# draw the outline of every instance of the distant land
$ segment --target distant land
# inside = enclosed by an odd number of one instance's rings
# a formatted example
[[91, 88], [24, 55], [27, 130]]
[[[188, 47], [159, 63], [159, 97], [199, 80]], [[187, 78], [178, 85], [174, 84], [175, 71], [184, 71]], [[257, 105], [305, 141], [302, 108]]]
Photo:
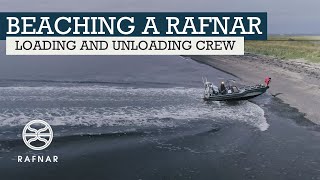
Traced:
[[251, 53], [264, 55], [271, 56], [281, 59], [296, 59], [310, 61], [308, 62], [320, 63], [320, 35], [281, 35], [269, 35], [267, 41], [246, 41], [245, 46], [245, 51]]

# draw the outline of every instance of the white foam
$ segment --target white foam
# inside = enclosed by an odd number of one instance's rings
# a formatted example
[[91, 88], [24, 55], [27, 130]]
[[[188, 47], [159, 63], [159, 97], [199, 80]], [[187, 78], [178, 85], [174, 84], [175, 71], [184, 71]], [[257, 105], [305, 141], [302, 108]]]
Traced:
[[[201, 100], [202, 92], [202, 88], [130, 88], [99, 86], [83, 86], [79, 87], [2, 87], [0, 88], [4, 95], [0, 97], [0, 101], [26, 101], [31, 103], [34, 101], [94, 101], [121, 102], [122, 106], [118, 107], [69, 107], [35, 108], [1, 108], [0, 119], [0, 126], [11, 126], [24, 125], [29, 121], [33, 119], [43, 119], [49, 122], [53, 125], [80, 126], [148, 126], [171, 127], [176, 126], [201, 119], [210, 119], [214, 121], [237, 121], [244, 122], [258, 128], [262, 131], [267, 130], [269, 126], [264, 115], [264, 111], [256, 104], [246, 101], [231, 106], [223, 103], [206, 103]], [[142, 106], [147, 102], [159, 103], [161, 105]], [[132, 101], [139, 102], [132, 105], [127, 105]]]

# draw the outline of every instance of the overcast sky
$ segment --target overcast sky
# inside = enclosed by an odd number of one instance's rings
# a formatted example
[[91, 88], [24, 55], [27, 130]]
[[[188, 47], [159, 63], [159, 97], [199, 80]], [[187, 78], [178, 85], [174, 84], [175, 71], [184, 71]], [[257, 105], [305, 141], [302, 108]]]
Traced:
[[158, 1], [150, 0], [49, 0], [0, 0], [0, 8], [1, 12], [24, 12], [28, 11], [38, 12], [51, 11], [74, 12], [79, 11], [96, 12], [98, 11], [103, 12], [120, 11], [124, 12], [129, 11], [153, 12], [158, 11], [190, 11], [223, 12], [228, 11], [232, 12], [249, 11], [259, 11], [268, 12], [268, 32], [274, 34], [320, 34], [320, 0], [156, 0]]

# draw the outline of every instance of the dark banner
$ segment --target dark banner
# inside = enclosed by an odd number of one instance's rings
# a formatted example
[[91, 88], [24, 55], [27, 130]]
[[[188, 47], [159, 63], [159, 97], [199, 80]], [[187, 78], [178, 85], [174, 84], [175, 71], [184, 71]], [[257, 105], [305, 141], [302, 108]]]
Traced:
[[263, 12], [257, 12], [227, 13], [221, 12], [217, 13], [213, 12], [187, 12], [175, 13], [171, 12], [151, 13], [136, 13], [132, 12], [106, 13], [102, 12], [96, 13], [57, 13], [53, 12], [49, 13], [24, 13], [0, 13], [0, 39], [4, 40], [9, 36], [54, 36], [95, 36], [99, 37], [104, 36], [166, 36], [170, 37], [175, 36], [192, 36], [221, 37], [225, 36], [236, 37], [243, 37], [247, 40], [267, 40], [267, 13]]

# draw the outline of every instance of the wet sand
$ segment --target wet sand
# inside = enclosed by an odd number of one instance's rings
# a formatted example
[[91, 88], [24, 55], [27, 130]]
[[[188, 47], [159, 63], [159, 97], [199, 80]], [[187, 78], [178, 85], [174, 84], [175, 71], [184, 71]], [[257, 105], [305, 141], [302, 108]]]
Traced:
[[[191, 58], [197, 61], [211, 66], [231, 74], [240, 78], [241, 82], [239, 83], [248, 84], [257, 84], [263, 83], [265, 77], [269, 75], [272, 79], [269, 91], [268, 92], [284, 101], [291, 106], [296, 108], [301, 112], [305, 114], [305, 117], [309, 119], [315, 123], [320, 124], [320, 113], [319, 109], [320, 105], [320, 64], [309, 63], [302, 60], [281, 60], [261, 55], [247, 54], [243, 56], [191, 56]], [[215, 77], [206, 77], [211, 80]]]

